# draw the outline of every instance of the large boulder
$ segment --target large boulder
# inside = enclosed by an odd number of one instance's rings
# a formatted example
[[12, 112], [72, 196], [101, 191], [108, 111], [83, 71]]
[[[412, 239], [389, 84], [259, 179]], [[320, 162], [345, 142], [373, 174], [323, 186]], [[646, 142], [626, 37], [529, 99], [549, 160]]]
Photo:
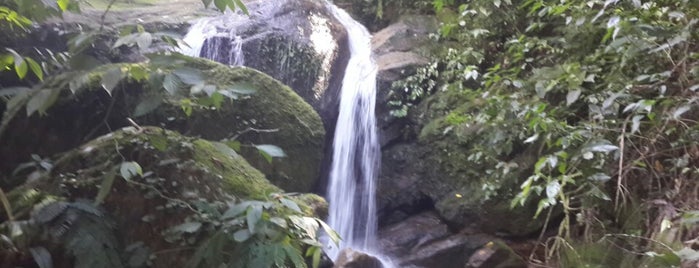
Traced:
[[511, 209], [510, 204], [512, 199], [520, 189], [521, 179], [530, 172], [537, 158], [531, 147], [515, 148], [508, 154], [500, 156], [509, 169], [507, 173], [493, 171], [498, 163], [477, 164], [472, 161], [473, 155], [470, 151], [478, 146], [499, 146], [496, 139], [487, 132], [481, 131], [481, 126], [461, 120], [455, 114], [470, 112], [478, 107], [477, 102], [473, 102], [470, 95], [463, 92], [441, 91], [422, 101], [410, 115], [408, 119], [413, 125], [417, 141], [393, 144], [384, 150], [380, 184], [379, 209], [384, 223], [396, 222], [416, 212], [432, 208], [454, 229], [477, 228], [491, 234], [522, 237], [530, 235], [543, 228], [545, 217], [532, 218], [536, 209], [536, 202], [527, 202], [525, 207]]
[[429, 211], [412, 216], [401, 222], [383, 228], [379, 234], [379, 243], [385, 254], [393, 256], [392, 260], [397, 267], [416, 267], [463, 268], [470, 264], [479, 265], [473, 267], [524, 267], [522, 266], [488, 266], [483, 263], [494, 264], [515, 263], [522, 264], [524, 262], [505, 243], [491, 236], [480, 234], [470, 234], [466, 232], [454, 234], [435, 212]]
[[[24, 204], [27, 196], [38, 197], [44, 196], [51, 200], [63, 200], [70, 202], [99, 199], [105, 214], [94, 214], [113, 222], [113, 233], [121, 247], [113, 249], [120, 253], [128, 245], [138, 245], [138, 248], [158, 253], [150, 261], [153, 267], [179, 267], [191, 257], [193, 250], [182, 250], [181, 245], [168, 240], [167, 230], [184, 222], [188, 216], [192, 216], [197, 204], [223, 204], [240, 200], [270, 200], [270, 194], [283, 191], [265, 179], [263, 174], [247, 163], [245, 159], [231, 151], [226, 145], [201, 139], [182, 136], [178, 133], [154, 127], [128, 127], [97, 138], [57, 157], [52, 170], [39, 178], [17, 188], [8, 195], [15, 205]], [[322, 200], [319, 196], [310, 195], [296, 199], [306, 214], [310, 215], [324, 205], [303, 200]], [[74, 218], [64, 223], [66, 230], [81, 222]], [[189, 245], [194, 247], [201, 237], [192, 236]], [[95, 229], [79, 229], [89, 235], [95, 235]], [[134, 162], [140, 166], [143, 175], [137, 175]], [[124, 177], [125, 172], [134, 176], [128, 178]], [[48, 217], [37, 214], [34, 218]], [[102, 252], [95, 249], [95, 254]], [[50, 212], [43, 212], [50, 216]]]
[[[48, 156], [71, 149], [85, 141], [116, 128], [128, 125], [127, 117], [133, 118], [137, 123], [145, 125], [158, 125], [189, 135], [199, 136], [211, 140], [236, 137], [243, 145], [240, 152], [254, 166], [261, 170], [271, 181], [287, 191], [309, 192], [318, 178], [323, 151], [325, 131], [318, 114], [299, 96], [280, 82], [258, 71], [248, 68], [232, 68], [206, 60], [182, 57], [187, 67], [199, 70], [207, 77], [207, 82], [221, 87], [233, 84], [254, 90], [254, 94], [235, 101], [224, 101], [218, 109], [196, 104], [188, 117], [183, 110], [181, 99], [172, 98], [163, 89], [152, 84], [132, 81], [122, 82], [121, 89], [114, 92], [111, 97], [101, 88], [98, 78], [93, 79], [87, 87], [95, 90], [85, 90], [76, 95], [66, 94], [42, 118], [37, 115], [27, 117], [19, 116], [12, 121], [0, 144], [0, 156], [3, 173], [9, 174], [18, 163], [31, 160], [30, 154]], [[281, 147], [288, 157], [276, 158], [270, 163], [256, 151], [252, 145], [271, 144]], [[68, 81], [47, 81], [48, 86], [68, 88]], [[138, 112], [145, 106], [156, 107], [149, 113]], [[99, 77], [99, 71], [92, 76]]]
[[345, 248], [340, 252], [338, 257], [333, 267], [334, 268], [383, 268], [384, 266], [381, 261], [376, 257], [363, 252], [357, 251], [350, 248]]
[[230, 14], [196, 20], [185, 40], [193, 48], [184, 50], [188, 55], [205, 57], [231, 66], [237, 62], [249, 67], [257, 69], [288, 85], [317, 110], [328, 127], [333, 128], [337, 115], [338, 98], [349, 54], [346, 31], [328, 10], [326, 2], [317, 0], [280, 0], [276, 1], [255, 1], [247, 5], [250, 15]]
[[[514, 236], [525, 236], [534, 233], [543, 227], [545, 217], [532, 218], [537, 205], [533, 202], [528, 202], [525, 207], [510, 209], [511, 201], [519, 191], [522, 180], [531, 170], [537, 158], [533, 147], [503, 149], [503, 155], [479, 158], [481, 162], [476, 161], [478, 155], [472, 154], [472, 150], [480, 146], [507, 147], [505, 142], [498, 139], [497, 133], [483, 130], [482, 126], [459, 118], [458, 114], [466, 114], [478, 109], [479, 99], [473, 100], [472, 94], [455, 91], [441, 91], [423, 101], [418, 108], [414, 116], [420, 124], [419, 142], [424, 150], [422, 157], [426, 169], [422, 170], [423, 192], [432, 198], [436, 209], [446, 221], [456, 227], [474, 225], [488, 232]], [[500, 158], [506, 167], [497, 171], [497, 162], [492, 158]], [[503, 136], [509, 130], [505, 128], [498, 128]]]
[[377, 82], [378, 86], [377, 99], [377, 121], [380, 131], [381, 146], [386, 146], [396, 142], [405, 141], [406, 126], [408, 122], [397, 118], [391, 115], [390, 110], [394, 108], [388, 105], [393, 93], [393, 83], [406, 78], [414, 74], [417, 68], [425, 66], [429, 63], [428, 58], [436, 49], [427, 36], [437, 31], [438, 24], [435, 16], [419, 15], [404, 15], [396, 22], [374, 34], [372, 41], [372, 47], [378, 67]]

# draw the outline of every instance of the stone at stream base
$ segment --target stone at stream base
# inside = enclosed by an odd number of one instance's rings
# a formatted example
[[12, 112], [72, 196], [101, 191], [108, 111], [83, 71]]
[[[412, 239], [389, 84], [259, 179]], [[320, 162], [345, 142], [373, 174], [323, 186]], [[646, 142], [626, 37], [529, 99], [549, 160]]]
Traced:
[[[380, 246], [385, 254], [394, 257], [392, 261], [399, 267], [460, 268], [468, 267], [479, 268], [506, 268], [526, 267], [522, 259], [511, 250], [507, 245], [496, 238], [485, 234], [477, 234], [451, 233], [446, 225], [434, 211], [428, 211], [411, 217], [401, 222], [385, 228], [380, 231]], [[466, 266], [472, 262], [477, 265], [478, 256], [483, 256], [481, 266]]]
[[384, 268], [384, 267], [380, 260], [376, 257], [370, 255], [366, 253], [354, 250], [350, 248], [344, 248], [339, 254], [339, 256], [333, 268]]
[[523, 259], [519, 256], [509, 247], [504, 243], [500, 241], [486, 243], [484, 247], [476, 251], [469, 259], [466, 268], [525, 268], [528, 266]]

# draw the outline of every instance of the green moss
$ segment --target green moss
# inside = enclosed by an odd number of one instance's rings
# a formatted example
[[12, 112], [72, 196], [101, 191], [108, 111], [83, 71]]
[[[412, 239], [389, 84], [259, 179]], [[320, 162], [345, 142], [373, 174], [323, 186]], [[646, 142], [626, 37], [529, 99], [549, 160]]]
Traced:
[[318, 195], [314, 194], [304, 194], [296, 196], [292, 198], [300, 207], [304, 214], [315, 217], [320, 218], [326, 218], [328, 214], [328, 204], [326, 200], [322, 197]]
[[204, 140], [195, 140], [193, 143], [194, 147], [193, 152], [195, 161], [210, 170], [214, 170], [220, 174], [223, 178], [223, 188], [226, 192], [242, 197], [247, 197], [257, 199], [265, 199], [272, 193], [282, 191], [268, 182], [262, 173], [251, 166], [240, 156], [223, 155], [212, 143]]
[[[307, 192], [311, 190], [319, 176], [320, 165], [323, 155], [325, 131], [320, 117], [310, 105], [291, 89], [266, 74], [250, 68], [243, 67], [231, 68], [208, 60], [189, 58], [187, 65], [199, 69], [206, 70], [205, 74], [210, 82], [220, 87], [232, 86], [256, 90], [253, 95], [231, 102], [226, 102], [219, 110], [203, 109], [195, 109], [190, 117], [183, 115], [177, 102], [164, 105], [150, 115], [145, 116], [139, 119], [154, 124], [165, 121], [165, 127], [212, 140], [219, 140], [236, 136], [244, 144], [270, 144], [278, 146], [283, 149], [288, 157], [275, 159], [272, 163], [267, 162], [254, 147], [243, 147], [240, 153], [255, 167], [261, 171], [276, 185], [288, 191]], [[271, 132], [249, 131], [250, 129], [275, 130]]]
[[[3, 146], [9, 146], [7, 152], [29, 152], [44, 155], [49, 155], [68, 150], [98, 135], [106, 133], [109, 129], [104, 127], [105, 120], [112, 129], [127, 126], [126, 116], [132, 118], [140, 125], [154, 125], [210, 140], [221, 140], [236, 137], [243, 145], [241, 155], [275, 184], [288, 191], [309, 192], [319, 177], [320, 165], [323, 155], [325, 132], [320, 116], [304, 100], [288, 87], [264, 73], [245, 67], [233, 68], [207, 60], [182, 56], [176, 60], [183, 61], [185, 66], [202, 70], [207, 84], [213, 84], [220, 88], [233, 86], [242, 89], [253, 89], [255, 93], [236, 100], [224, 100], [219, 109], [194, 105], [191, 116], [187, 116], [182, 110], [181, 101], [184, 96], [173, 96], [167, 93], [157, 81], [135, 81], [131, 78], [125, 79], [114, 90], [110, 96], [105, 94], [100, 84], [101, 76], [107, 69], [114, 68], [148, 70], [153, 67], [147, 63], [105, 65], [81, 78], [61, 75], [47, 81], [47, 85], [64, 90], [62, 96], [47, 112], [49, 116], [41, 118], [32, 117], [25, 123], [18, 123], [8, 128], [8, 138], [0, 141]], [[257, 144], [273, 144], [283, 149], [288, 157], [275, 159], [270, 163], [253, 147]], [[152, 112], [141, 115], [136, 112], [141, 104], [152, 100], [159, 105]], [[70, 81], [84, 80], [84, 88], [74, 95], [68, 90]], [[16, 162], [0, 165], [11, 167], [27, 159], [30, 153], [25, 153], [21, 158], [1, 155]], [[37, 135], [48, 136], [54, 139], [34, 139]], [[180, 91], [189, 93], [189, 88], [183, 86]], [[173, 68], [171, 65], [160, 68]]]

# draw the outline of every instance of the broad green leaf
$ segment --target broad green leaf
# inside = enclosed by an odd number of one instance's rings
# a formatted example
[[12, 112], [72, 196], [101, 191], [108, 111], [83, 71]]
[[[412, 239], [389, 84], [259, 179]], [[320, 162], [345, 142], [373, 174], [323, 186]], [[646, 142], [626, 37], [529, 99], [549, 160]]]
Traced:
[[323, 221], [318, 219], [314, 219], [318, 222], [325, 232], [337, 246], [339, 243], [341, 239], [339, 234]]
[[254, 234], [256, 230], [257, 224], [262, 218], [262, 206], [258, 205], [252, 205], [247, 209], [246, 220], [249, 232], [252, 234]]
[[688, 247], [685, 247], [679, 251], [675, 252], [682, 260], [687, 261], [695, 261], [699, 260], [699, 251], [697, 251], [693, 249]]
[[203, 223], [199, 222], [186, 222], [184, 223], [176, 226], [171, 229], [174, 231], [186, 233], [194, 233], [201, 229]]
[[18, 59], [16, 56], [15, 61], [15, 69], [16, 73], [20, 79], [23, 79], [26, 75], [28, 71], [28, 65], [24, 58], [20, 57], [19, 56], [19, 60], [16, 59]]
[[277, 158], [286, 157], [286, 155], [283, 150], [279, 147], [274, 145], [264, 144], [262, 145], [255, 145], [255, 146], [263, 157], [270, 163], [271, 163], [273, 158]]
[[129, 34], [118, 38], [112, 46], [112, 48], [117, 48], [124, 45], [129, 45], [134, 43], [136, 39], [139, 34], [137, 33], [133, 33], [135, 34]]
[[176, 75], [180, 80], [186, 84], [191, 85], [205, 84], [204, 83], [204, 79], [201, 70], [196, 69], [187, 67], [180, 67], [182, 68], [175, 69], [172, 73]]
[[62, 11], [66, 11], [68, 9], [70, 2], [70, 0], [57, 0], [57, 3], [61, 10]]
[[224, 11], [226, 10], [227, 6], [227, 0], [213, 0], [216, 7], [218, 9], [223, 12]]
[[32, 71], [36, 76], [39, 80], [43, 81], [44, 76], [43, 75], [43, 70], [40, 64], [38, 64], [35, 60], [31, 59], [33, 58], [25, 57], [25, 61], [29, 64], [29, 66]]
[[139, 117], [147, 114], [153, 111], [159, 107], [163, 102], [163, 100], [162, 96], [154, 95], [151, 95], [143, 97], [134, 109], [133, 116], [135, 117]]
[[88, 74], [82, 73], [84, 74], [79, 74], [71, 79], [69, 83], [69, 88], [73, 94], [75, 94], [80, 90], [84, 88], [89, 83], [90, 79]]
[[637, 115], [632, 118], [632, 124], [631, 133], [633, 134], [639, 131], [641, 120], [642, 119], [646, 116], [642, 115]]
[[163, 81], [163, 86], [166, 91], [171, 95], [176, 95], [178, 92], [180, 87], [181, 81], [176, 75], [172, 74], [166, 74]]
[[129, 76], [135, 80], [138, 81], [142, 81], [146, 80], [149, 76], [149, 70], [143, 66], [139, 65], [134, 65], [129, 67], [128, 72]]
[[27, 113], [27, 117], [38, 111], [40, 114], [44, 114], [45, 112], [57, 99], [61, 89], [59, 88], [55, 88], [53, 89], [42, 89], [35, 93], [27, 103], [26, 107]]
[[102, 76], [101, 81], [101, 85], [107, 92], [110, 96], [113, 90], [124, 77], [124, 73], [122, 72], [121, 67], [117, 66], [118, 67], [113, 67], [106, 71]]
[[249, 12], [247, 8], [244, 3], [240, 0], [234, 0], [235, 3], [238, 8], [242, 10], [242, 11], [245, 15], [249, 15]]
[[573, 90], [569, 91], [566, 98], [567, 104], [569, 106], [574, 103], [578, 100], [581, 94], [582, 90], [580, 89], [575, 89], [577, 90]]
[[111, 191], [116, 177], [116, 170], [117, 169], [113, 168], [106, 173], [101, 184], [97, 195], [94, 202], [94, 205], [97, 206], [104, 202], [104, 201]]
[[238, 242], [244, 242], [248, 240], [251, 236], [251, 234], [249, 230], [247, 229], [242, 229], [240, 230], [239, 230], [233, 234], [234, 240]]
[[123, 178], [128, 180], [138, 175], [143, 175], [142, 169], [140, 165], [135, 162], [131, 161], [129, 162], [123, 162], [120, 167], [120, 173]]
[[139, 49], [144, 50], [150, 47], [153, 41], [153, 37], [150, 33], [146, 32], [138, 34], [138, 35], [135, 40], [139, 48]]
[[557, 181], [551, 181], [546, 187], [546, 194], [548, 198], [552, 199], [556, 197], [559, 193], [561, 189], [561, 186], [559, 182]]
[[289, 199], [283, 198], [281, 198], [280, 201], [283, 205], [299, 213], [303, 213], [302, 212], [299, 206], [293, 201]]
[[227, 220], [232, 219], [242, 214], [246, 211], [250, 204], [246, 203], [240, 203], [230, 207], [223, 213], [222, 218], [223, 220]]
[[226, 143], [218, 142], [212, 142], [212, 144], [216, 150], [222, 153], [231, 157], [236, 158], [238, 155], [236, 151], [227, 144]]
[[204, 6], [208, 8], [210, 4], [211, 4], [213, 0], [202, 0], [202, 2], [204, 5]]

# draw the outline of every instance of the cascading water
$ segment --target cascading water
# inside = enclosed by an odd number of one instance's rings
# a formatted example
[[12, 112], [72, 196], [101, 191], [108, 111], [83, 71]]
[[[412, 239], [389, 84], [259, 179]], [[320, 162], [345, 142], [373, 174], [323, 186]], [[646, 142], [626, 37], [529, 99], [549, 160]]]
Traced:
[[[379, 252], [376, 246], [377, 226], [376, 203], [375, 196], [377, 171], [380, 159], [380, 151], [375, 119], [376, 80], [377, 66], [372, 58], [371, 35], [363, 25], [353, 19], [349, 14], [328, 2], [327, 7], [332, 14], [347, 30], [350, 56], [345, 72], [340, 97], [339, 113], [333, 141], [333, 155], [327, 197], [330, 206], [328, 224], [340, 234], [342, 241], [337, 246], [332, 243], [327, 243], [326, 253], [335, 261], [341, 249], [350, 248], [368, 253], [381, 259], [385, 266], [392, 266]], [[194, 23], [183, 40], [187, 44], [179, 51], [184, 54], [197, 57], [203, 57], [232, 65], [244, 65], [241, 38], [235, 34], [235, 26], [240, 23], [240, 17], [232, 16], [221, 16], [201, 19]]]
[[185, 44], [181, 45], [180, 52], [189, 56], [206, 58], [233, 66], [243, 66], [245, 63], [242, 48], [243, 40], [235, 31], [235, 27], [230, 27], [238, 22], [236, 15], [226, 15], [218, 17], [201, 19], [194, 23], [183, 39]]
[[351, 55], [346, 68], [340, 96], [339, 114], [334, 135], [332, 160], [327, 197], [329, 204], [329, 213], [328, 224], [339, 233], [342, 238], [338, 248], [331, 244], [326, 252], [334, 261], [338, 256], [339, 250], [349, 247], [379, 256], [376, 246], [377, 221], [375, 195], [377, 170], [380, 159], [380, 151], [375, 119], [376, 80], [377, 66], [372, 58], [371, 35], [363, 25], [353, 19], [349, 14], [329, 3], [329, 9], [347, 31], [350, 51]]

